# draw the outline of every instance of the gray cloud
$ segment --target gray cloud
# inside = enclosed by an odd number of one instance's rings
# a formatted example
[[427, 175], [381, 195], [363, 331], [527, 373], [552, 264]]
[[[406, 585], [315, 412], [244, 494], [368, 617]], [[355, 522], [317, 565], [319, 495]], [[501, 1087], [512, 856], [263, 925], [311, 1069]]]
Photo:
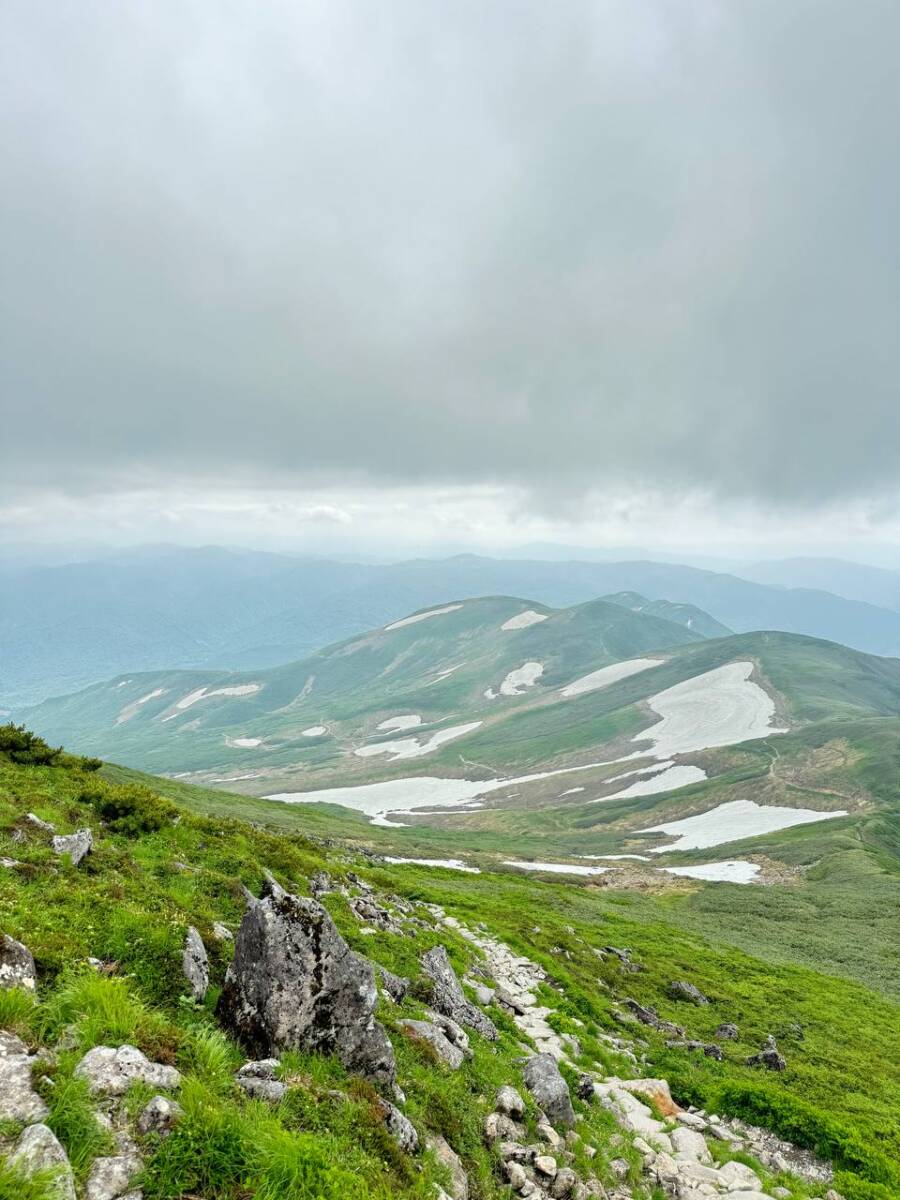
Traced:
[[6, 152], [0, 202], [3, 426], [0, 469], [7, 492], [44, 482], [80, 491], [210, 476], [220, 485], [497, 481], [526, 485], [547, 502], [598, 485], [709, 488], [720, 497], [806, 504], [889, 490], [898, 482], [900, 343], [898, 301], [900, 167], [896, 149], [900, 7], [888, 0], [764, 0], [726, 6], [705, 0], [596, 0], [549, 6], [541, 0], [392, 0], [139, 2], [11, 0], [0, 45], [5, 95], [0, 121]]

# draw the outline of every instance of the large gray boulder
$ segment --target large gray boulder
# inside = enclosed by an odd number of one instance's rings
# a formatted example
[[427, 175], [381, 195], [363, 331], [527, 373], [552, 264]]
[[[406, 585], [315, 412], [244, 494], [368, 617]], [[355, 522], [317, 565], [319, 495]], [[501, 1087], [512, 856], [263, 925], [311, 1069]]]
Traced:
[[553, 1125], [574, 1126], [575, 1116], [568, 1087], [553, 1056], [547, 1053], [532, 1056], [525, 1064], [523, 1074], [524, 1082], [538, 1104]]
[[209, 968], [207, 952], [198, 930], [191, 925], [188, 929], [182, 959], [182, 967], [183, 973], [190, 987], [192, 997], [199, 1003], [203, 1001], [209, 986]]
[[394, 1086], [396, 1070], [393, 1049], [384, 1028], [374, 1017], [377, 993], [372, 965], [350, 950], [327, 911], [317, 901], [289, 894], [271, 879], [264, 885], [260, 900], [250, 899], [235, 941], [235, 953], [216, 1009], [221, 1022], [250, 1052], [264, 1059], [289, 1048], [337, 1054], [346, 1069], [363, 1075], [381, 1085]]
[[57, 855], [68, 855], [73, 865], [77, 867], [90, 852], [93, 845], [93, 836], [90, 828], [85, 828], [68, 835], [57, 835], [53, 837], [52, 842], [53, 848]]
[[460, 1024], [468, 1026], [489, 1040], [497, 1040], [497, 1030], [490, 1018], [467, 998], [451, 964], [445, 947], [439, 944], [426, 953], [421, 959], [423, 971], [433, 983], [431, 1005], [436, 1011], [449, 1017]]
[[37, 978], [34, 958], [26, 946], [4, 933], [0, 938], [0, 988], [19, 987], [32, 992], [36, 992]]
[[47, 1115], [48, 1108], [32, 1086], [32, 1068], [34, 1061], [23, 1042], [13, 1034], [0, 1031], [0, 1120], [21, 1123], [37, 1122]]
[[76, 1200], [76, 1196], [72, 1168], [64, 1149], [51, 1130], [45, 1124], [31, 1124], [22, 1132], [7, 1162], [28, 1179], [46, 1171], [52, 1172], [52, 1180], [46, 1194], [56, 1200]]

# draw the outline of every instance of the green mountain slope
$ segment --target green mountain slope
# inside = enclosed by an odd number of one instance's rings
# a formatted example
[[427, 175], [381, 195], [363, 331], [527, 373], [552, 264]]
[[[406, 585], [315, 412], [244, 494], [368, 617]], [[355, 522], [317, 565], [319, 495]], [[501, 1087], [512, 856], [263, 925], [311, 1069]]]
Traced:
[[604, 600], [643, 614], [657, 616], [681, 625], [707, 638], [727, 636], [733, 631], [694, 605], [677, 603], [662, 599], [650, 600], [636, 592], [625, 591], [603, 597]]

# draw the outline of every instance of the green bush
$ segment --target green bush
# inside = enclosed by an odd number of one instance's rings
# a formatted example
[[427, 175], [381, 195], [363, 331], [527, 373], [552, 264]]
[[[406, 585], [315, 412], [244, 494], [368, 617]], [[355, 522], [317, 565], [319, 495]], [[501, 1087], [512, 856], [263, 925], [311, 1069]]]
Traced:
[[21, 765], [32, 765], [43, 766], [55, 764], [62, 753], [61, 748], [52, 748], [41, 738], [29, 731], [24, 727], [10, 723], [0, 726], [0, 754], [6, 755], [11, 761]]
[[154, 832], [170, 824], [177, 812], [176, 807], [167, 799], [139, 785], [114, 785], [99, 779], [94, 781], [82, 791], [80, 798], [83, 802], [90, 803], [99, 816], [111, 830], [130, 836], [138, 836], [144, 833]]

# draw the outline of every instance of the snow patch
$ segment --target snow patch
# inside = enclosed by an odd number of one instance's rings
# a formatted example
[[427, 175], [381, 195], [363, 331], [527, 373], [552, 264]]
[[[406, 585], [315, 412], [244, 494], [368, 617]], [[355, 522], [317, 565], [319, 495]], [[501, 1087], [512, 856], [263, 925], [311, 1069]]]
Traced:
[[327, 727], [323, 725], [313, 725], [301, 731], [301, 736], [312, 738], [320, 736], [327, 732]]
[[691, 765], [677, 765], [670, 762], [663, 765], [664, 769], [648, 778], [639, 780], [625, 788], [609, 795], [597, 798], [593, 803], [600, 803], [622, 798], [652, 795], [675, 790], [707, 779], [706, 772], [701, 768]]
[[121, 724], [131, 719], [142, 705], [165, 694], [168, 689], [162, 688], [157, 688], [123, 708], [116, 719], [116, 725]]
[[572, 682], [561, 689], [560, 694], [565, 698], [570, 698], [607, 687], [624, 679], [662, 664], [664, 660], [658, 659], [639, 658], [612, 664], [594, 671]]
[[666, 833], [678, 839], [673, 844], [652, 848], [650, 852], [654, 854], [706, 848], [761, 835], [796, 826], [846, 816], [846, 810], [826, 811], [759, 805], [750, 800], [738, 800], [722, 804], [711, 810], [695, 816], [663, 823], [637, 832], [644, 833]]
[[520, 667], [508, 673], [500, 686], [499, 691], [502, 696], [515, 696], [521, 694], [526, 689], [533, 686], [543, 673], [543, 663], [530, 661], [525, 663]]
[[585, 876], [596, 876], [618, 869], [613, 867], [593, 866], [584, 866], [576, 864], [539, 862], [530, 862], [505, 860], [503, 865], [529, 871], [539, 871], [551, 873], [580, 875]]
[[547, 614], [542, 614], [532, 610], [525, 610], [503, 623], [500, 627], [502, 631], [509, 631], [522, 629], [543, 621], [547, 619]]
[[407, 864], [450, 869], [470, 873], [480, 873], [480, 869], [469, 865], [458, 859], [425, 859], [402, 857], [384, 856], [386, 862], [393, 864]]
[[421, 725], [423, 719], [418, 715], [410, 714], [393, 717], [381, 722], [376, 728], [381, 731], [404, 730]]
[[238, 737], [240, 738], [226, 739], [226, 742], [230, 745], [237, 748], [255, 748], [261, 745], [263, 740], [262, 738], [244, 737]]
[[462, 603], [457, 603], [414, 614], [394, 622], [385, 626], [385, 630], [390, 631], [409, 626], [431, 618], [458, 610], [462, 607]]
[[435, 732], [424, 742], [412, 737], [379, 743], [357, 748], [353, 753], [358, 757], [370, 757], [385, 754], [391, 754], [391, 761], [420, 757], [436, 750], [440, 745], [460, 737], [478, 728], [482, 724], [481, 720], [456, 726], [452, 726]]
[[589, 860], [616, 861], [623, 860], [650, 861], [649, 856], [645, 855], [630, 853], [621, 853], [619, 854], [591, 855], [583, 855], [579, 857]]
[[656, 869], [678, 876], [713, 882], [728, 882], [738, 884], [751, 884], [761, 869], [759, 865], [745, 860], [729, 860], [716, 863], [679, 867], [665, 867]]
[[261, 690], [262, 685], [258, 683], [227, 686], [211, 690], [207, 690], [205, 686], [195, 690], [176, 702], [175, 708], [179, 711], [185, 711], [201, 700], [219, 696], [242, 696], [251, 695]]

